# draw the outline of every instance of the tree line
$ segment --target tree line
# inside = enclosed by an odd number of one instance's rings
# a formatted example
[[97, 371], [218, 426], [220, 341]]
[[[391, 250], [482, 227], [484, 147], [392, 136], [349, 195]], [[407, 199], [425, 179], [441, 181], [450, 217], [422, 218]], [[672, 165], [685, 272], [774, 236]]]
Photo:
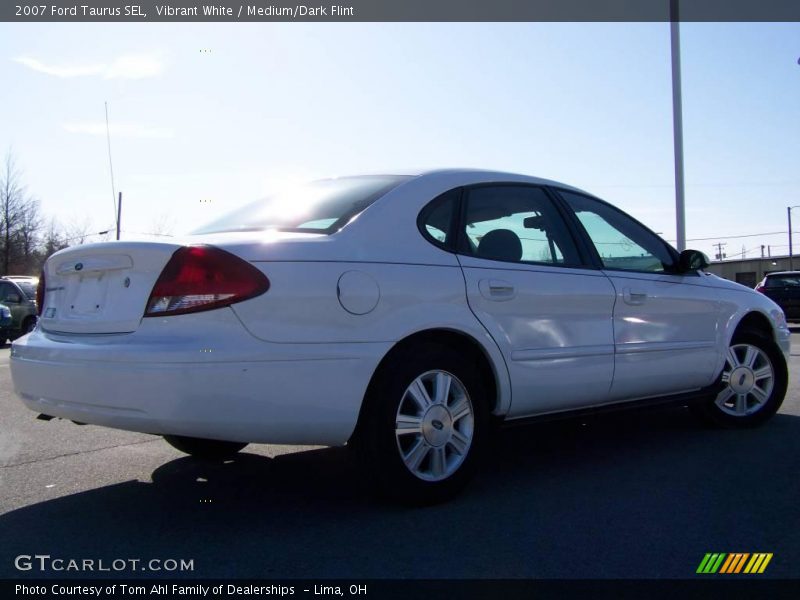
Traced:
[[89, 226], [86, 221], [81, 225], [62, 226], [53, 218], [47, 219], [41, 210], [39, 201], [28, 190], [24, 183], [22, 173], [16, 163], [13, 153], [9, 149], [0, 167], [0, 275], [34, 275], [38, 276], [46, 259], [55, 252], [74, 244], [83, 243], [89, 235]]

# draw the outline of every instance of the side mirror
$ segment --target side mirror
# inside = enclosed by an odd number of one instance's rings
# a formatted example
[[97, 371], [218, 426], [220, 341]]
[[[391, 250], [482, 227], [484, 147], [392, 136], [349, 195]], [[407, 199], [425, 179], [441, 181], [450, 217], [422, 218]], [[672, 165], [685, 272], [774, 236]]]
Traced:
[[10, 303], [14, 303], [17, 304], [21, 302], [21, 298], [19, 294], [15, 293], [11, 292], [13, 293], [8, 294], [5, 301]]
[[706, 269], [709, 265], [709, 258], [703, 253], [696, 250], [687, 249], [680, 253], [678, 264], [679, 272], [684, 273]]

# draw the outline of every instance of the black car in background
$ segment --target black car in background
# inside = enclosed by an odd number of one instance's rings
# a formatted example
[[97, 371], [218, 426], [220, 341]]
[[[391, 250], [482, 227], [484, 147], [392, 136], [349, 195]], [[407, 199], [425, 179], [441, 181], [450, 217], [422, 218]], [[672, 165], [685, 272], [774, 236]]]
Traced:
[[766, 295], [780, 306], [783, 310], [788, 321], [800, 321], [800, 271], [782, 271], [767, 274], [761, 282], [756, 286], [756, 290]]

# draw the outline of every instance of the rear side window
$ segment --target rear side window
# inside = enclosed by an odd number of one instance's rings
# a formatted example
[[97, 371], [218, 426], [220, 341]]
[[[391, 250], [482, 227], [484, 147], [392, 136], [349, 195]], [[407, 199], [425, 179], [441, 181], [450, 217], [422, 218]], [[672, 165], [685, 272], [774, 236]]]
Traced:
[[504, 262], [541, 263], [557, 266], [578, 266], [581, 262], [577, 249], [565, 223], [549, 196], [540, 188], [532, 186], [510, 185], [493, 185], [470, 188], [466, 194], [464, 214], [464, 230], [461, 236], [460, 252], [484, 259]]
[[271, 230], [329, 234], [337, 232], [376, 200], [409, 178], [405, 176], [365, 176], [322, 180], [295, 187], [264, 199], [253, 202], [193, 232], [195, 234], [203, 234], [227, 232]]
[[433, 200], [421, 211], [418, 221], [418, 226], [424, 237], [436, 245], [447, 248], [451, 248], [455, 237], [454, 220], [458, 217], [455, 213], [461, 194], [461, 188], [457, 188], [444, 193]]
[[790, 275], [780, 275], [768, 276], [766, 282], [766, 288], [785, 287], [800, 287], [800, 275]]

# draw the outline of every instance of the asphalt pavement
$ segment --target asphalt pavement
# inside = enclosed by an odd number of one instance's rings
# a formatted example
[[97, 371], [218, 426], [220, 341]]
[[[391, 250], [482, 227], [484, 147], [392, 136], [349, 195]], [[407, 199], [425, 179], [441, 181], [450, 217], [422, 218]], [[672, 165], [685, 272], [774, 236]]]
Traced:
[[[346, 449], [251, 445], [235, 460], [217, 464], [198, 463], [171, 448], [161, 438], [57, 420], [40, 421], [13, 396], [8, 365], [9, 345], [0, 348], [0, 578], [73, 577], [334, 578], [692, 578], [706, 552], [774, 553], [763, 577], [794, 578], [800, 574], [800, 384], [800, 328], [793, 336], [790, 389], [780, 413], [763, 428], [741, 432], [704, 429], [683, 409], [653, 410], [542, 424], [502, 432], [481, 474], [460, 498], [440, 506], [412, 509], [382, 504], [366, 493]], [[45, 555], [67, 561], [126, 561], [124, 570], [101, 573], [64, 571], [19, 570], [19, 556]], [[165, 572], [169, 560], [191, 562], [192, 570]]]

